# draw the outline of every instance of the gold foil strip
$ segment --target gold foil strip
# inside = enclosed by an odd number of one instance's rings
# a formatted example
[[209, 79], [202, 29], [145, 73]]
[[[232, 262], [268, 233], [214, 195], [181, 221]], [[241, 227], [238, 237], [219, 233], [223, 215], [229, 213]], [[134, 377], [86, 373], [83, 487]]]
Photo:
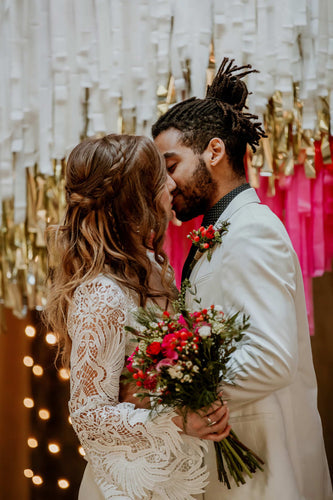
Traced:
[[294, 153], [293, 149], [289, 149], [287, 157], [283, 167], [284, 173], [284, 175], [289, 176], [294, 174]]
[[263, 146], [264, 156], [264, 164], [260, 171], [260, 175], [265, 176], [269, 176], [273, 175], [274, 171], [273, 164], [273, 157], [272, 150], [269, 138], [263, 138], [261, 141]]
[[[247, 166], [248, 180], [252, 187], [256, 188], [260, 188], [259, 169], [262, 165], [261, 163], [259, 168], [257, 167], [253, 163], [253, 157], [258, 153], [253, 153], [251, 146], [247, 146]], [[263, 153], [262, 155], [262, 162], [263, 160]]]
[[318, 128], [321, 135], [321, 151], [323, 160], [323, 164], [332, 164], [332, 158], [329, 139], [330, 133], [330, 122], [329, 105], [327, 100], [321, 97], [320, 100], [321, 104], [321, 108], [318, 112]]
[[[45, 230], [49, 224], [58, 224], [62, 219], [65, 207], [65, 159], [53, 160], [54, 175], [45, 176], [40, 173], [37, 165], [27, 168], [27, 201], [26, 224], [14, 224], [14, 204], [12, 199], [3, 201], [3, 217], [0, 235], [0, 316], [4, 306], [10, 308], [18, 317], [23, 317], [28, 309], [42, 309], [45, 304], [47, 288], [47, 258]], [[269, 137], [262, 140], [255, 153], [248, 151], [248, 174], [251, 185], [259, 188], [261, 175], [268, 175], [268, 195], [275, 196], [275, 182], [281, 176], [294, 174], [294, 161], [304, 165], [305, 173], [308, 178], [314, 178], [316, 174], [315, 161], [314, 140], [320, 140], [324, 164], [333, 163], [329, 146], [330, 128], [329, 111], [327, 99], [320, 99], [318, 109], [318, 122], [316, 130], [303, 130], [302, 123], [303, 104], [299, 97], [299, 83], [294, 83], [294, 102], [293, 109], [284, 109], [283, 92], [275, 92], [268, 104], [264, 119], [265, 129]], [[157, 111], [159, 115], [167, 111], [176, 99], [174, 79], [170, 74], [169, 81], [158, 86], [157, 91]], [[136, 133], [136, 116], [135, 109], [119, 111], [119, 131]], [[81, 139], [86, 138], [89, 125], [89, 89], [86, 88], [82, 105], [84, 120]], [[207, 71], [207, 83], [210, 84], [215, 72], [214, 50], [212, 46]], [[183, 71], [186, 84], [186, 95], [190, 89], [190, 62], [185, 61]], [[119, 99], [119, 110], [123, 108]]]
[[301, 143], [301, 147], [298, 157], [299, 163], [304, 164], [305, 174], [307, 178], [316, 178], [315, 162], [315, 158], [314, 139], [312, 130], [307, 129], [303, 130]]
[[41, 309], [45, 306], [47, 287], [47, 256], [45, 234], [45, 230], [48, 225], [59, 223], [63, 216], [65, 207], [65, 160], [53, 160], [54, 175], [50, 176], [44, 176], [39, 173], [37, 165], [26, 169], [27, 181], [27, 200], [26, 223], [14, 224], [14, 199], [3, 200], [3, 218], [0, 236], [1, 253], [0, 262], [0, 309], [2, 305], [11, 309], [16, 316], [20, 318], [24, 317], [29, 309]]

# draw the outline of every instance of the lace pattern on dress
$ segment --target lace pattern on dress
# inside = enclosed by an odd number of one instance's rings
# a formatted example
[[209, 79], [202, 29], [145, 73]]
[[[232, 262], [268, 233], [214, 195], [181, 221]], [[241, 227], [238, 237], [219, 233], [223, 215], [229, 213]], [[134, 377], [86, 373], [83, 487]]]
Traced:
[[194, 494], [201, 493], [207, 482], [207, 473], [203, 461], [203, 442], [180, 433], [178, 427], [171, 421], [172, 413], [164, 413], [152, 418], [147, 409], [136, 409], [132, 403], [119, 403], [119, 380], [124, 366], [125, 356], [133, 351], [134, 347], [131, 337], [123, 328], [125, 324], [134, 324], [130, 314], [137, 306], [129, 294], [124, 292], [116, 282], [105, 276], [100, 276], [94, 280], [78, 287], [74, 294], [68, 320], [68, 331], [72, 341], [71, 364], [71, 392], [69, 408], [73, 426], [85, 451], [93, 471], [96, 482], [106, 498], [139, 499], [151, 499], [190, 500]]

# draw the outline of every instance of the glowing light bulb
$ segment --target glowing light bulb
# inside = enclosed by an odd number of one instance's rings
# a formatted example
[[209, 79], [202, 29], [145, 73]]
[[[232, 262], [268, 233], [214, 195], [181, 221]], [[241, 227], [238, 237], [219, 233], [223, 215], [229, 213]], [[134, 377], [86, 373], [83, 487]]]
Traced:
[[32, 437], [29, 438], [28, 438], [27, 442], [29, 447], [34, 448], [36, 448], [38, 446], [38, 442], [37, 439], [36, 439]]
[[57, 340], [55, 335], [52, 333], [47, 333], [45, 337], [47, 343], [51, 345], [54, 345], [55, 344]]
[[24, 472], [24, 476], [28, 478], [32, 478], [34, 474], [32, 470], [30, 469], [25, 469]]
[[33, 338], [31, 337], [35, 337], [36, 333], [36, 329], [33, 326], [29, 325], [25, 328], [25, 333], [28, 337]]
[[39, 376], [43, 375], [43, 368], [39, 365], [34, 365], [32, 369], [32, 370], [34, 374], [34, 375]]
[[49, 451], [54, 454], [59, 452], [60, 450], [60, 446], [56, 443], [49, 443], [48, 446]]
[[43, 420], [48, 420], [50, 417], [50, 412], [46, 409], [40, 409], [38, 415], [39, 413], [39, 417]]
[[41, 485], [43, 482], [43, 480], [41, 476], [36, 475], [32, 477], [32, 482], [36, 485]]
[[34, 403], [33, 399], [26, 397], [28, 398], [24, 398], [23, 402], [24, 406], [28, 408], [32, 408], [34, 407]]
[[59, 478], [58, 483], [59, 488], [64, 489], [68, 488], [70, 484], [68, 480], [64, 479], [60, 479]]
[[79, 445], [78, 450], [80, 454], [80, 455], [85, 456], [85, 452], [82, 446], [80, 446]]
[[33, 358], [30, 356], [24, 356], [23, 361], [23, 362], [25, 366], [29, 367], [33, 366], [34, 362]]
[[67, 369], [63, 368], [62, 367], [59, 371], [59, 376], [64, 380], [68, 380], [70, 378], [69, 371]]

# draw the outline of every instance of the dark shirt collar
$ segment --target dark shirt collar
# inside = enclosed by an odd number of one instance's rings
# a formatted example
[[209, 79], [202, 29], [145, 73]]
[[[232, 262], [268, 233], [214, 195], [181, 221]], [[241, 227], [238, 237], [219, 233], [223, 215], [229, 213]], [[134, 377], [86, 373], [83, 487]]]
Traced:
[[247, 189], [251, 187], [249, 183], [244, 183], [231, 191], [221, 198], [204, 216], [202, 222], [202, 226], [206, 227], [210, 225], [210, 224], [214, 225], [217, 221], [226, 208], [230, 203], [238, 194]]

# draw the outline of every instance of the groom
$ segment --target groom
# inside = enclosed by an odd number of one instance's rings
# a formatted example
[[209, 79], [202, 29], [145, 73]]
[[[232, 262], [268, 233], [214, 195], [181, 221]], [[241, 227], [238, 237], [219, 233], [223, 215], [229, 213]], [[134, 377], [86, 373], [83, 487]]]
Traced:
[[261, 205], [255, 191], [246, 182], [243, 158], [248, 144], [254, 149], [265, 134], [255, 116], [242, 111], [248, 94], [247, 87], [241, 78], [251, 71], [246, 67], [238, 68], [225, 58], [204, 99], [191, 98], [174, 106], [153, 125], [152, 132], [156, 145], [165, 158], [168, 171], [177, 186], [173, 193], [173, 207], [179, 219], [185, 222], [203, 213], [203, 227], [227, 220], [230, 224], [221, 244], [215, 245], [210, 262], [205, 254], [191, 267], [196, 248], [191, 248], [183, 270], [183, 279], [189, 277], [205, 307], [220, 303], [226, 313], [241, 311], [250, 316], [251, 326], [246, 335], [246, 340], [235, 352], [230, 362], [233, 384], [223, 386], [224, 397], [229, 400], [230, 423], [239, 438], [265, 461], [264, 472], [259, 471], [238, 489], [234, 483], [230, 492], [218, 480], [215, 468], [215, 457], [212, 447], [205, 457], [210, 473], [210, 482], [203, 499], [208, 500], [230, 498], [237, 500], [325, 500], [333, 498], [323, 440], [321, 423], [317, 408], [317, 388], [312, 359], [301, 271], [296, 255], [283, 225], [267, 206]]

